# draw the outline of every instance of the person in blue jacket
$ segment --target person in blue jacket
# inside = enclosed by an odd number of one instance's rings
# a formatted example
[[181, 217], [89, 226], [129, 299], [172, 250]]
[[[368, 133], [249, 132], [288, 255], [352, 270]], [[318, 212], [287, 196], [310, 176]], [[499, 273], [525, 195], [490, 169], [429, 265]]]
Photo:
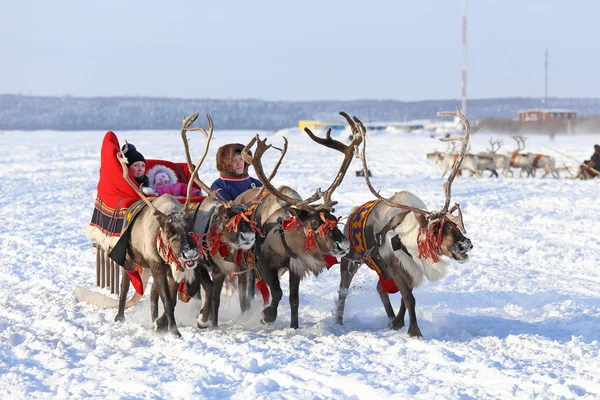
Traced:
[[220, 189], [218, 193], [226, 200], [233, 200], [242, 193], [250, 189], [262, 186], [261, 181], [249, 176], [248, 171], [249, 164], [245, 163], [241, 155], [244, 145], [237, 143], [233, 143], [222, 146], [217, 150], [216, 163], [217, 168], [220, 173], [220, 177], [212, 183], [211, 188], [213, 190]]

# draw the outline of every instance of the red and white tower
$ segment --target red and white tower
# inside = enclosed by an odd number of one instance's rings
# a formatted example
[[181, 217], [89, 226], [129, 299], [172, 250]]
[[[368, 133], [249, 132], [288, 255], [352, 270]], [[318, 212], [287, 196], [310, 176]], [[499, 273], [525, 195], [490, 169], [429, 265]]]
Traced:
[[461, 83], [462, 93], [462, 111], [465, 116], [467, 115], [466, 95], [467, 91], [467, 0], [463, 0], [462, 21], [462, 79]]

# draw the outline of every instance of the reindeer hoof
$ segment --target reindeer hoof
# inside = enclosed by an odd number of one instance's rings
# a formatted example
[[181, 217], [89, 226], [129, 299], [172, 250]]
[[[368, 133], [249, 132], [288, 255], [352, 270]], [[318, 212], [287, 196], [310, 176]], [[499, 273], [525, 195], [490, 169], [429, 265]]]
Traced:
[[177, 328], [170, 330], [170, 333], [174, 336], [178, 338], [182, 338], [182, 336], [180, 332], [179, 332]]
[[115, 322], [123, 322], [125, 321], [125, 317], [124, 314], [119, 314], [119, 313], [115, 316], [114, 321]]
[[393, 330], [399, 330], [403, 328], [405, 326], [404, 321], [396, 321], [392, 320], [389, 325], [389, 328]]
[[208, 318], [204, 318], [204, 316], [203, 314], [199, 314], [197, 320], [197, 327], [200, 329], [206, 329], [210, 327], [212, 325], [210, 320]]
[[271, 316], [266, 313], [264, 309], [261, 314], [261, 324], [266, 325], [271, 325], [275, 322], [277, 315]]
[[166, 322], [166, 318], [162, 317], [161, 317], [154, 321], [153, 326], [154, 330], [157, 332], [162, 332], [166, 331], [168, 326]]
[[423, 338], [423, 336], [419, 328], [418, 327], [414, 328], [413, 327], [409, 327], [408, 332], [409, 337]]
[[210, 327], [211, 325], [209, 321], [198, 321], [197, 323], [197, 327], [200, 329], [206, 329]]

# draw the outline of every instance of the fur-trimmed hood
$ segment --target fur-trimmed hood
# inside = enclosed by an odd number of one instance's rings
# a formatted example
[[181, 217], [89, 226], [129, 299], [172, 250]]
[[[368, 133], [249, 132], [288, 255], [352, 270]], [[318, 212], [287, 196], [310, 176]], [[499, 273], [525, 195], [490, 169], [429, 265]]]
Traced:
[[149, 182], [149, 186], [155, 189], [155, 184], [154, 180], [157, 173], [162, 172], [166, 174], [169, 178], [171, 184], [178, 183], [178, 179], [176, 173], [170, 168], [166, 166], [158, 164], [153, 167], [149, 170], [148, 170], [146, 174]]
[[[237, 143], [232, 143], [220, 147], [217, 152], [216, 161], [216, 166], [218, 171], [223, 175], [227, 177], [239, 178], [243, 178], [248, 177], [248, 170], [249, 164], [245, 163], [244, 171], [243, 174], [236, 174], [231, 165], [233, 157], [236, 151], [241, 152], [245, 146], [241, 144]], [[251, 155], [251, 152], [248, 153]]]

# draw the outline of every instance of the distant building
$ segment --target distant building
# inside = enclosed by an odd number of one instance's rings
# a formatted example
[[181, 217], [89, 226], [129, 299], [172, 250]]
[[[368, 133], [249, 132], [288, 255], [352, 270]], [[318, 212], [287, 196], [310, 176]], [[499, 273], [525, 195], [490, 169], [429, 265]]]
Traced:
[[576, 111], [557, 109], [528, 109], [526, 110], [520, 110], [518, 113], [518, 118], [519, 122], [547, 122], [551, 120], [572, 120], [576, 119]]

